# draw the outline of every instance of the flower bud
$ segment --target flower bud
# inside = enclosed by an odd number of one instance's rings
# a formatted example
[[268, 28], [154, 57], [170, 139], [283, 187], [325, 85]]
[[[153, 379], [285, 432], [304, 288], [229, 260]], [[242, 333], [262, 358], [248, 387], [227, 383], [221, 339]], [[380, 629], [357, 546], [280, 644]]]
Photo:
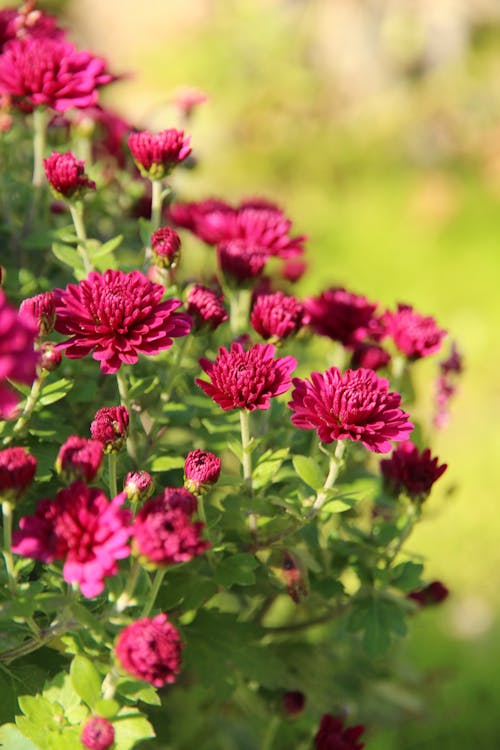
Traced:
[[105, 407], [98, 410], [91, 424], [90, 429], [91, 435], [94, 440], [99, 440], [104, 446], [104, 453], [118, 452], [125, 447], [128, 435], [129, 419], [129, 414], [127, 409], [123, 406], [117, 406], [115, 407]]
[[129, 501], [135, 504], [139, 502], [144, 502], [152, 495], [154, 488], [154, 481], [148, 472], [142, 470], [140, 471], [133, 471], [128, 473], [125, 480], [124, 489], [125, 492]]
[[153, 254], [153, 263], [160, 268], [166, 269], [175, 268], [179, 259], [181, 243], [178, 233], [173, 229], [169, 227], [161, 227], [153, 233], [151, 237], [151, 246]]
[[283, 706], [285, 710], [288, 715], [293, 716], [300, 714], [304, 708], [306, 699], [304, 693], [300, 691], [289, 691], [284, 694], [283, 699]]
[[113, 745], [115, 737], [115, 731], [113, 725], [106, 719], [95, 715], [88, 719], [83, 728], [80, 739], [83, 746], [92, 750], [107, 750]]
[[437, 580], [432, 582], [423, 588], [412, 592], [408, 594], [408, 598], [414, 601], [422, 607], [442, 603], [449, 595], [449, 590], [441, 581]]
[[95, 478], [100, 468], [103, 456], [103, 444], [96, 440], [89, 440], [85, 438], [73, 435], [69, 437], [60, 449], [56, 461], [56, 469], [66, 483], [79, 480], [89, 483]]
[[32, 483], [37, 467], [37, 461], [25, 448], [19, 447], [12, 447], [0, 451], [0, 501], [14, 503], [21, 498], [28, 486]]
[[174, 625], [168, 621], [166, 614], [162, 613], [152, 618], [144, 617], [133, 622], [121, 631], [116, 642], [116, 655], [119, 663], [124, 670], [138, 679], [143, 680], [157, 687], [161, 687], [175, 682], [181, 667], [181, 651], [183, 644], [180, 639], [180, 635]]
[[81, 199], [85, 192], [89, 190], [96, 190], [96, 183], [89, 179], [85, 173], [85, 165], [84, 161], [77, 160], [75, 156], [72, 152], [60, 153], [54, 151], [48, 159], [44, 159], [44, 166], [47, 179], [56, 198], [71, 201]]
[[169, 174], [175, 166], [188, 157], [191, 152], [189, 136], [185, 136], [184, 132], [173, 129], [167, 129], [156, 134], [146, 131], [132, 133], [128, 139], [128, 144], [136, 165], [143, 176], [153, 181], [160, 180]]
[[48, 372], [52, 372], [58, 368], [62, 360], [62, 352], [51, 342], [44, 342], [41, 347], [40, 352], [40, 359], [39, 364], [40, 368]]
[[221, 462], [219, 458], [210, 452], [197, 449], [190, 452], [186, 458], [184, 468], [185, 479], [184, 484], [185, 488], [192, 493], [199, 494], [203, 492], [210, 486], [216, 483], [219, 479], [221, 468]]
[[187, 297], [188, 306], [187, 311], [194, 321], [194, 331], [205, 329], [215, 330], [218, 326], [229, 318], [227, 311], [222, 303], [223, 299], [222, 295], [202, 285], [196, 284], [189, 289]]
[[19, 307], [19, 313], [24, 316], [29, 317], [33, 320], [38, 327], [40, 337], [46, 336], [52, 332], [54, 328], [56, 317], [56, 303], [54, 293], [50, 291], [24, 300]]

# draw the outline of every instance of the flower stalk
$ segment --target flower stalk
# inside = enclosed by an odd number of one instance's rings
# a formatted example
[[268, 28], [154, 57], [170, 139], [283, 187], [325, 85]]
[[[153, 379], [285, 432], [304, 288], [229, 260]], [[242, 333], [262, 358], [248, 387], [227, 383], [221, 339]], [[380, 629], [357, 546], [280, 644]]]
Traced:
[[334, 485], [339, 473], [341, 467], [346, 445], [344, 441], [338, 439], [334, 451], [330, 456], [329, 471], [327, 477], [323, 486], [317, 495], [310, 512], [309, 517], [316, 515], [321, 509], [327, 500], [329, 495], [329, 491]]
[[12, 541], [12, 530], [13, 504], [7, 501], [2, 501], [3, 525], [3, 553], [6, 569], [9, 589], [12, 594], [15, 595], [17, 588], [14, 561], [11, 549]]
[[45, 108], [41, 107], [35, 107], [33, 111], [33, 151], [34, 159], [32, 185], [37, 189], [41, 188], [45, 181], [45, 174], [43, 161], [46, 144], [46, 136], [49, 114]]
[[141, 570], [142, 569], [138, 559], [135, 559], [132, 567], [124, 590], [115, 603], [114, 607], [114, 611], [118, 613], [122, 612], [134, 602], [133, 595]]
[[87, 242], [87, 235], [83, 215], [83, 206], [82, 201], [79, 200], [73, 203], [71, 202], [68, 203], [78, 241], [77, 245], [77, 249], [82, 259], [84, 265], [84, 269], [87, 274], [93, 270], [93, 267], [87, 252], [86, 246]]
[[[131, 418], [132, 414], [130, 403], [129, 393], [127, 381], [122, 369], [120, 368], [116, 373], [117, 382], [121, 403], [125, 407], [129, 413]], [[136, 465], [138, 456], [137, 447], [133, 430], [132, 419], [130, 419], [129, 432], [127, 440], [127, 452]]]
[[140, 617], [147, 617], [151, 611], [153, 607], [158, 593], [162, 583], [167, 570], [166, 566], [158, 568], [155, 574], [151, 590], [145, 604]]

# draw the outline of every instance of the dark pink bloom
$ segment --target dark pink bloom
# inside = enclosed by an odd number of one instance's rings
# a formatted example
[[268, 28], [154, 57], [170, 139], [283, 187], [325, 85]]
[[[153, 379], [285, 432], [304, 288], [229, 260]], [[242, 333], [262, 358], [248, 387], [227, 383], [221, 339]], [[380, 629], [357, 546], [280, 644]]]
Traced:
[[283, 705], [285, 710], [288, 715], [293, 716], [300, 714], [303, 710], [305, 706], [306, 698], [303, 692], [299, 691], [289, 691], [284, 694], [283, 699]]
[[54, 151], [49, 158], [43, 160], [47, 179], [53, 191], [57, 198], [69, 200], [78, 200], [84, 195], [87, 190], [96, 190], [96, 184], [85, 175], [85, 162], [78, 160], [72, 152], [61, 153]]
[[25, 448], [19, 447], [12, 447], [0, 451], [0, 501], [15, 503], [21, 498], [28, 486], [32, 483], [37, 467], [37, 461]]
[[269, 253], [262, 247], [254, 244], [242, 239], [235, 239], [220, 243], [217, 247], [218, 262], [223, 273], [232, 277], [236, 280], [240, 282], [255, 278], [260, 275], [269, 257]]
[[303, 429], [316, 429], [320, 440], [327, 443], [344, 439], [361, 442], [370, 450], [377, 453], [388, 453], [391, 449], [391, 441], [405, 441], [414, 427], [408, 420], [409, 415], [400, 408], [401, 397], [398, 393], [389, 391], [389, 384], [387, 380], [377, 376], [374, 371], [362, 368], [355, 370], [347, 370], [343, 375], [335, 366], [322, 373], [312, 372], [311, 381], [294, 378], [293, 383], [295, 387], [288, 405], [294, 412], [291, 418], [293, 425]]
[[304, 306], [309, 317], [309, 323], [316, 333], [323, 335], [340, 342], [345, 346], [352, 347], [367, 337], [373, 330], [376, 324], [374, 316], [377, 304], [369, 302], [364, 296], [354, 294], [340, 287], [334, 287], [323, 292], [317, 297], [312, 297], [304, 301]]
[[181, 509], [186, 515], [190, 516], [197, 512], [198, 503], [197, 498], [186, 488], [169, 487], [165, 489], [161, 497], [162, 497], [166, 505], [171, 509]]
[[128, 472], [125, 481], [124, 490], [129, 500], [134, 503], [143, 502], [149, 498], [152, 494], [154, 489], [154, 481], [151, 476], [146, 470]]
[[185, 486], [190, 492], [197, 493], [201, 492], [218, 481], [221, 470], [221, 460], [211, 452], [197, 449], [187, 454], [184, 466]]
[[110, 168], [110, 159], [117, 163], [120, 167], [124, 168], [129, 151], [127, 147], [126, 139], [133, 130], [133, 126], [117, 113], [98, 104], [94, 107], [73, 111], [67, 115], [69, 124], [76, 124], [77, 129], [92, 135], [92, 152], [95, 161], [105, 162], [106, 174]]
[[40, 348], [40, 358], [39, 365], [41, 369], [51, 372], [58, 368], [62, 360], [62, 356], [61, 352], [53, 342], [43, 342]]
[[235, 209], [227, 203], [218, 199], [211, 198], [198, 202], [190, 202], [186, 203], [178, 202], [169, 208], [169, 217], [176, 225], [189, 230], [200, 239], [211, 245], [215, 245], [233, 236]]
[[376, 344], [361, 343], [356, 345], [352, 353], [351, 364], [352, 369], [365, 368], [375, 370], [377, 370], [387, 365], [391, 358], [388, 352], [380, 346]]
[[181, 667], [181, 650], [183, 646], [178, 631], [167, 619], [167, 615], [162, 613], [153, 618], [144, 617], [135, 621], [122, 630], [118, 637], [115, 649], [117, 658], [123, 669], [138, 679], [143, 680], [159, 688], [175, 682]]
[[389, 311], [384, 312], [381, 320], [386, 334], [392, 338], [398, 350], [410, 359], [414, 360], [428, 356], [438, 351], [447, 332], [438, 327], [433, 317], [429, 316], [424, 316], [414, 311], [410, 305], [398, 304], [397, 311], [393, 313]]
[[408, 594], [408, 598], [416, 602], [422, 607], [442, 603], [449, 595], [449, 590], [441, 581], [437, 580], [432, 582], [423, 588], [412, 592]]
[[461, 354], [458, 350], [455, 342], [452, 342], [451, 350], [449, 356], [444, 360], [439, 363], [440, 374], [436, 381], [435, 404], [435, 411], [433, 419], [434, 426], [438, 429], [442, 428], [447, 424], [449, 417], [449, 405], [457, 390], [457, 382], [463, 370], [463, 359]]
[[188, 561], [194, 557], [203, 553], [210, 545], [199, 537], [205, 525], [200, 522], [193, 523], [188, 515], [182, 507], [173, 507], [163, 495], [147, 500], [135, 518], [133, 529], [134, 546], [136, 554], [145, 562], [157, 566], [171, 565]]
[[322, 717], [319, 729], [314, 739], [315, 746], [316, 750], [362, 750], [365, 744], [358, 741], [364, 731], [364, 725], [358, 725], [344, 729], [344, 719], [325, 713]]
[[304, 252], [305, 235], [290, 237], [292, 223], [276, 205], [263, 201], [244, 201], [237, 210], [236, 217], [235, 238], [239, 237], [249, 244], [262, 248], [270, 255], [286, 259], [300, 255]]
[[108, 750], [113, 745], [115, 737], [115, 731], [111, 722], [104, 718], [97, 716], [92, 716], [86, 722], [84, 726], [80, 737], [82, 745], [90, 750]]
[[126, 498], [124, 492], [110, 501], [100, 489], [88, 487], [81, 482], [74, 482], [70, 486], [59, 491], [54, 499], [47, 498], [39, 501], [35, 514], [20, 519], [20, 529], [13, 536], [13, 553], [50, 563], [56, 560], [64, 560], [63, 571], [64, 580], [69, 583], [78, 582], [83, 596], [89, 598], [97, 596], [104, 590], [104, 578], [118, 573], [117, 561], [130, 555], [128, 540], [130, 536], [130, 511], [120, 508]]
[[151, 237], [151, 246], [155, 265], [167, 269], [173, 267], [177, 264], [180, 252], [181, 242], [178, 233], [173, 229], [169, 227], [161, 227], [153, 233]]
[[105, 453], [116, 452], [120, 451], [125, 445], [127, 440], [129, 429], [129, 414], [127, 408], [121, 405], [114, 407], [104, 407], [98, 410], [90, 426], [91, 435], [93, 440], [98, 441], [103, 445]]
[[405, 441], [395, 449], [390, 458], [381, 461], [381, 469], [385, 484], [394, 493], [406, 492], [411, 498], [422, 501], [428, 496], [433, 485], [446, 470], [447, 464], [438, 465], [438, 457], [431, 457], [430, 449], [426, 449], [420, 453], [417, 447], [411, 441]]
[[270, 399], [287, 391], [291, 384], [290, 375], [297, 365], [295, 358], [290, 356], [274, 359], [275, 347], [270, 344], [256, 344], [245, 351], [241, 344], [233, 342], [229, 351], [223, 347], [219, 348], [218, 355], [213, 363], [205, 358], [200, 359], [200, 364], [205, 373], [209, 376], [211, 383], [197, 378], [195, 381], [200, 388], [225, 410], [240, 408], [250, 411], [257, 409], [269, 409]]
[[64, 444], [60, 448], [56, 462], [56, 469], [62, 476], [65, 481], [81, 480], [89, 483], [95, 478], [100, 468], [103, 456], [103, 443], [97, 440], [91, 440], [73, 435], [68, 438]]
[[6, 381], [12, 380], [31, 385], [36, 376], [36, 371], [39, 355], [34, 348], [35, 339], [38, 334], [37, 326], [33, 321], [18, 313], [8, 302], [3, 291], [0, 288], [0, 418], [8, 419], [14, 416], [17, 404], [19, 399]]
[[209, 98], [206, 93], [192, 86], [182, 86], [175, 91], [172, 100], [172, 102], [179, 111], [182, 116], [187, 119], [191, 116], [194, 110], [201, 104], [205, 103]]
[[42, 11], [33, 8], [34, 2], [24, 4], [19, 8], [13, 8], [7, 7], [0, 10], [0, 53], [5, 44], [9, 41], [16, 38], [21, 38], [29, 36], [34, 37], [43, 37], [62, 38], [64, 35], [64, 31], [58, 27], [56, 18]]
[[295, 297], [286, 295], [279, 291], [274, 293], [258, 295], [252, 309], [250, 320], [251, 325], [262, 338], [284, 339], [301, 329], [304, 312], [303, 306]]
[[223, 304], [223, 296], [212, 290], [202, 285], [196, 284], [188, 290], [187, 301], [188, 305], [187, 312], [193, 319], [195, 331], [205, 328], [214, 330], [229, 318], [228, 314], [226, 309]]
[[55, 308], [55, 296], [53, 292], [49, 291], [23, 300], [19, 308], [19, 313], [24, 316], [28, 316], [35, 324], [38, 328], [39, 332], [39, 336], [45, 336], [52, 332], [55, 322], [56, 315]]
[[128, 144], [136, 165], [143, 176], [153, 180], [161, 180], [171, 172], [173, 168], [189, 156], [191, 152], [189, 136], [185, 136], [184, 132], [174, 129], [168, 129], [156, 134], [147, 131], [143, 131], [130, 134]]
[[37, 106], [47, 106], [59, 112], [63, 112], [73, 107], [84, 108], [96, 104], [98, 97], [98, 87], [114, 79], [106, 70], [106, 62], [86, 51], [79, 51], [67, 41], [45, 37], [27, 37], [22, 39], [16, 39], [6, 44], [0, 57], [0, 93], [10, 96], [13, 103], [29, 110]]
[[292, 283], [297, 282], [304, 274], [307, 269], [307, 264], [304, 260], [295, 258], [290, 258], [285, 260], [281, 272], [284, 279]]
[[72, 337], [61, 346], [69, 358], [81, 358], [92, 352], [93, 358], [101, 362], [101, 371], [107, 374], [116, 373], [122, 364], [136, 364], [139, 354], [155, 355], [173, 344], [172, 338], [187, 335], [191, 326], [191, 319], [187, 314], [173, 312], [183, 304], [177, 299], [162, 300], [164, 289], [160, 284], [151, 283], [139, 270], [128, 273], [117, 270], [108, 270], [103, 274], [93, 272], [78, 284], [71, 284], [64, 290], [56, 289], [57, 311], [56, 331]]

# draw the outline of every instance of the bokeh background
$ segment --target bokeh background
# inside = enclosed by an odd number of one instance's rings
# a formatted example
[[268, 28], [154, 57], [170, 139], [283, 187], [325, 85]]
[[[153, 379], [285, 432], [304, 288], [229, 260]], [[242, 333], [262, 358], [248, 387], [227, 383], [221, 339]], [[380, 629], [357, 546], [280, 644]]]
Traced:
[[500, 748], [500, 518], [498, 493], [500, 450], [500, 387], [497, 345], [500, 315], [500, 0], [113, 0], [67, 0], [62, 9], [75, 42], [107, 57], [114, 71], [126, 75], [105, 94], [105, 101], [138, 126], [160, 129], [179, 125], [172, 102], [179, 85], [193, 85], [208, 93], [209, 101], [197, 110], [188, 128], [199, 164], [195, 171], [179, 173], [175, 186], [185, 200], [217, 196], [233, 201], [254, 194], [281, 203], [299, 231], [307, 234], [310, 269], [299, 291], [313, 293], [337, 283], [388, 306], [407, 301], [451, 331], [464, 355], [466, 368], [447, 429], [435, 436], [432, 450], [450, 465], [428, 503], [424, 520], [409, 546], [425, 558], [428, 577], [443, 580], [453, 594], [439, 609], [424, 611], [412, 627], [410, 638], [396, 658], [403, 689], [381, 682], [378, 692], [385, 697], [384, 730], [368, 728], [367, 750], [459, 750]]

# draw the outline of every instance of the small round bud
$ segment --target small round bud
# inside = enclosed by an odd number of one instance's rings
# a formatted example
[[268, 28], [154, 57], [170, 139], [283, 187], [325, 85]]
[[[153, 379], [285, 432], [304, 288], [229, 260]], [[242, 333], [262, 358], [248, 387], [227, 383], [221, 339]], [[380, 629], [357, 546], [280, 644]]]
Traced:
[[210, 452], [197, 449], [188, 454], [185, 461], [184, 471], [185, 479], [184, 485], [187, 490], [193, 493], [201, 493], [218, 481], [221, 469], [221, 462], [219, 458]]
[[44, 342], [41, 347], [40, 352], [40, 359], [39, 364], [40, 368], [48, 372], [52, 372], [58, 368], [62, 360], [62, 353], [52, 342]]
[[129, 501], [133, 503], [144, 502], [151, 496], [154, 490], [154, 481], [149, 473], [143, 470], [141, 471], [137, 471], [129, 472], [126, 477], [124, 486], [124, 490]]
[[89, 190], [96, 190], [96, 183], [89, 179], [85, 173], [85, 165], [84, 161], [77, 160], [75, 156], [72, 152], [60, 153], [54, 151], [48, 159], [44, 159], [44, 164], [46, 176], [52, 190], [56, 198], [70, 201], [81, 199], [84, 194]]
[[37, 461], [25, 448], [19, 447], [12, 447], [0, 451], [0, 501], [14, 503], [21, 498], [28, 486], [32, 483], [37, 467]]
[[94, 440], [99, 440], [104, 446], [104, 453], [118, 452], [124, 448], [128, 437], [129, 419], [129, 414], [127, 409], [123, 406], [105, 407], [98, 410], [91, 424], [90, 429], [91, 435]]
[[95, 478], [100, 468], [103, 456], [103, 444], [96, 440], [89, 440], [85, 438], [73, 435], [69, 437], [60, 449], [55, 464], [58, 474], [60, 474], [64, 481], [71, 482], [76, 480], [80, 480], [89, 483]]
[[169, 227], [161, 227], [153, 233], [151, 237], [151, 246], [153, 254], [153, 262], [160, 268], [166, 269], [175, 268], [179, 259], [181, 243], [178, 233], [173, 229]]
[[81, 736], [81, 742], [84, 747], [93, 750], [108, 750], [114, 742], [115, 736], [115, 731], [113, 725], [107, 719], [93, 715], [86, 723], [83, 728]]
[[284, 694], [283, 699], [283, 706], [285, 711], [288, 715], [293, 716], [300, 714], [303, 710], [305, 705], [306, 699], [304, 693], [300, 691], [289, 691]]

